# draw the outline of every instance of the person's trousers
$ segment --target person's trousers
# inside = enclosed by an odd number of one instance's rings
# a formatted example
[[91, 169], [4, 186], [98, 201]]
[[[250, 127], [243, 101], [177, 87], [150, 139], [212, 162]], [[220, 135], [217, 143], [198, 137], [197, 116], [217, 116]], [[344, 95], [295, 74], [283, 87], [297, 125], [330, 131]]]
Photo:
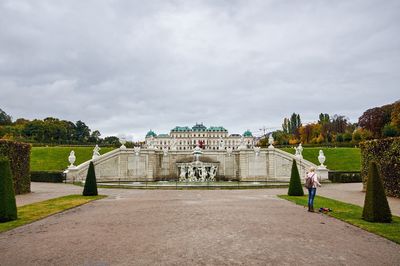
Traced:
[[316, 194], [316, 188], [309, 188], [308, 191], [309, 192], [308, 195], [308, 206], [309, 208], [313, 208], [314, 199]]

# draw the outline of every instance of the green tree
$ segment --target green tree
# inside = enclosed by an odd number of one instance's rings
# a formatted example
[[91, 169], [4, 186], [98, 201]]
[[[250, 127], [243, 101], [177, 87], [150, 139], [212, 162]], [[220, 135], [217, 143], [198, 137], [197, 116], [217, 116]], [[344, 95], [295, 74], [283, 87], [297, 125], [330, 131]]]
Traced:
[[6, 113], [6, 112], [1, 109], [0, 110], [0, 125], [10, 125], [12, 122], [12, 117]]
[[98, 195], [97, 185], [95, 171], [93, 162], [91, 161], [89, 165], [83, 192], [83, 196], [94, 196]]
[[293, 160], [291, 172], [291, 176], [289, 185], [288, 194], [290, 196], [303, 196], [304, 194], [304, 192], [302, 186], [298, 169], [297, 165], [296, 160]]
[[17, 219], [17, 210], [13, 182], [9, 159], [5, 157], [0, 157], [0, 222], [5, 222]]
[[330, 122], [330, 118], [329, 114], [325, 114], [321, 113], [320, 112], [319, 119], [318, 123], [322, 125]]
[[76, 122], [76, 134], [75, 136], [77, 141], [81, 143], [83, 143], [87, 141], [89, 139], [90, 135], [90, 130], [88, 126], [83, 122], [79, 120], [79, 121]]
[[383, 222], [388, 223], [392, 221], [391, 213], [386, 196], [381, 177], [379, 173], [377, 165], [375, 162], [371, 162], [369, 165], [367, 185], [362, 218], [367, 221], [374, 222]]
[[99, 131], [98, 130], [94, 130], [91, 134], [89, 140], [89, 142], [93, 143], [97, 143], [101, 140], [100, 137], [101, 135]]
[[115, 136], [109, 136], [104, 138], [104, 143], [106, 144], [115, 145], [113, 146], [118, 147], [120, 145], [119, 138]]

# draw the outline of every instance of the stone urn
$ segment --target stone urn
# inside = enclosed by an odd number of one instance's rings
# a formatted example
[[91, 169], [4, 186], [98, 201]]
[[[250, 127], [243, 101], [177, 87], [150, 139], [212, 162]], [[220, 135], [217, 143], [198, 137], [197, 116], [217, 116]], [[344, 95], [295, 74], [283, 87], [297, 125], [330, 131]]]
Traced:
[[136, 156], [139, 156], [140, 150], [141, 148], [137, 146], [134, 147], [134, 152]]
[[120, 136], [119, 141], [121, 144], [120, 150], [121, 149], [126, 149], [126, 145], [125, 147], [126, 142], [126, 138], [125, 137], [121, 137]]
[[270, 134], [268, 139], [268, 143], [270, 144], [268, 148], [271, 149], [273, 149], [274, 148], [273, 143], [274, 143], [274, 139], [272, 135], [273, 134]]
[[325, 168], [324, 161], [325, 163], [326, 158], [322, 150], [320, 150], [319, 153], [318, 160], [320, 163], [321, 164], [320, 167]]
[[73, 150], [70, 152], [69, 158], [68, 156], [68, 160], [70, 164], [68, 168], [73, 168], [75, 167], [74, 164], [75, 160], [76, 162], [76, 157]]

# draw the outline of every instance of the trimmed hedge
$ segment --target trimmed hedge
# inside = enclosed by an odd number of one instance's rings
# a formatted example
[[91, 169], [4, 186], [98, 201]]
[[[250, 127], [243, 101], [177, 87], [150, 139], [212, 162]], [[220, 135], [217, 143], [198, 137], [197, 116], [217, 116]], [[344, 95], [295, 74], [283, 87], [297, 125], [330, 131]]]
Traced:
[[328, 175], [328, 179], [333, 183], [353, 183], [362, 182], [361, 172], [357, 171], [329, 171]]
[[369, 171], [368, 176], [366, 193], [363, 210], [362, 217], [364, 220], [372, 222], [381, 222], [388, 223], [392, 221], [391, 211], [387, 200], [383, 186], [382, 178], [380, 177], [378, 168], [375, 162], [371, 162], [369, 165]]
[[64, 177], [63, 172], [59, 171], [31, 171], [30, 175], [31, 177], [31, 181], [34, 182], [46, 182], [57, 183], [61, 183], [64, 181]]
[[30, 154], [31, 145], [29, 144], [5, 140], [0, 139], [0, 155], [8, 157], [10, 161], [11, 171], [12, 171], [14, 188], [15, 194], [22, 194], [30, 192]]
[[13, 186], [13, 180], [9, 160], [7, 157], [1, 156], [0, 159], [0, 223], [11, 221], [17, 219], [17, 212], [16, 201]]
[[90, 162], [86, 178], [83, 192], [83, 196], [97, 196], [98, 194], [96, 178], [95, 170], [94, 165], [92, 161], [90, 161]]
[[361, 152], [361, 173], [365, 190], [368, 177], [369, 165], [370, 162], [374, 161], [378, 164], [378, 168], [381, 176], [383, 180], [383, 184], [387, 195], [396, 197], [400, 197], [400, 137], [396, 137], [394, 138], [389, 138], [383, 139], [364, 142], [360, 144]]
[[303, 188], [301, 182], [299, 173], [296, 160], [293, 160], [292, 164], [291, 175], [288, 192], [289, 197], [290, 196], [303, 196], [304, 194]]

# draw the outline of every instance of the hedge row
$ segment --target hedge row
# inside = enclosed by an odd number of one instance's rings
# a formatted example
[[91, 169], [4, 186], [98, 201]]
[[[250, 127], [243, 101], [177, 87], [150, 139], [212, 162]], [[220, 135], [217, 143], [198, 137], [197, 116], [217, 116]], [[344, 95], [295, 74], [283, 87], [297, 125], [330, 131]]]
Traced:
[[22, 143], [0, 139], [0, 154], [9, 158], [13, 179], [15, 194], [21, 194], [30, 192], [30, 151], [31, 147], [30, 144]]
[[46, 182], [57, 183], [61, 183], [64, 181], [64, 177], [63, 172], [59, 171], [33, 171], [30, 173], [31, 177], [31, 181], [34, 182]]
[[364, 142], [360, 144], [361, 152], [361, 173], [365, 189], [367, 178], [368, 180], [368, 172], [369, 162], [374, 161], [378, 164], [378, 168], [380, 172], [387, 195], [396, 197], [400, 197], [400, 137], [393, 138], [389, 138], [383, 139]]
[[362, 180], [361, 173], [358, 171], [345, 171], [347, 172], [341, 171], [329, 171], [328, 175], [328, 179], [333, 183], [351, 183], [362, 182]]

